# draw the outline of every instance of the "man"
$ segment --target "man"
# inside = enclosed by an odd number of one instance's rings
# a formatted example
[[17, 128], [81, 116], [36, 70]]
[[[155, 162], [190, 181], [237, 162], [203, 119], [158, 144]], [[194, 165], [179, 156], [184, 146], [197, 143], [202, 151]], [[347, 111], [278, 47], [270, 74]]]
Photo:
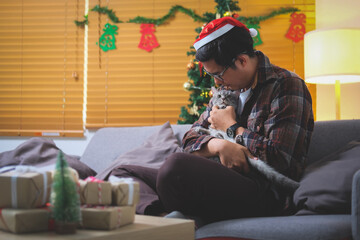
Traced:
[[[239, 108], [228, 107], [224, 109], [213, 107], [211, 103], [183, 139], [183, 147], [186, 153], [177, 153], [168, 158], [159, 171], [157, 177], [157, 192], [166, 212], [179, 211], [186, 215], [199, 216], [207, 222], [233, 218], [282, 214], [287, 207], [292, 194], [276, 187], [263, 176], [250, 168], [247, 162], [247, 157], [255, 157], [260, 161], [264, 161], [281, 173], [295, 180], [299, 180], [303, 172], [307, 157], [307, 153], [313, 127], [312, 100], [304, 81], [296, 74], [271, 64], [268, 58], [261, 51], [254, 51], [252, 38], [253, 32], [240, 22], [231, 17], [224, 17], [213, 21], [205, 26], [195, 43], [196, 57], [203, 65], [205, 72], [214, 77], [215, 83], [221, 87], [236, 91], [239, 95]], [[235, 139], [236, 143], [198, 133], [193, 128], [198, 126], [222, 130]], [[219, 156], [221, 164], [208, 160], [213, 156]]]

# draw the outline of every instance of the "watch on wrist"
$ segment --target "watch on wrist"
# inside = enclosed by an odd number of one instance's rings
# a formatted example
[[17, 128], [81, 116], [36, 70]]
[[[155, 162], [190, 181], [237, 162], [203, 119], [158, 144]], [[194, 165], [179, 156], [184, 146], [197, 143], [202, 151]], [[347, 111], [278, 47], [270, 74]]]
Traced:
[[241, 125], [239, 123], [235, 123], [226, 130], [226, 133], [229, 138], [234, 138], [236, 135], [236, 131]]
[[244, 146], [244, 142], [243, 137], [241, 134], [237, 134], [239, 135], [236, 135], [235, 140], [236, 143]]

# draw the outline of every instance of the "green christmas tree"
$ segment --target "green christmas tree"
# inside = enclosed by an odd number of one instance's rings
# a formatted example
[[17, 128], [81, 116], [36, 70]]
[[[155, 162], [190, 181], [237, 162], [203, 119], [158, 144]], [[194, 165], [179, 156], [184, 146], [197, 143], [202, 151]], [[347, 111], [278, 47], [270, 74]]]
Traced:
[[[188, 64], [187, 69], [188, 81], [183, 84], [183, 89], [190, 92], [189, 105], [181, 107], [180, 119], [178, 120], [178, 124], [190, 124], [194, 123], [205, 110], [208, 103], [212, 96], [211, 87], [214, 86], [214, 82], [212, 78], [204, 72], [201, 63], [197, 62], [195, 58]], [[254, 28], [258, 31], [258, 35], [254, 41], [254, 46], [262, 44], [259, 31], [260, 26], [259, 25], [260, 22], [281, 14], [291, 13], [300, 10], [296, 8], [281, 8], [278, 10], [272, 11], [269, 15], [254, 17], [247, 17], [239, 16], [237, 12], [241, 11], [237, 1], [229, 0], [215, 0], [216, 4], [215, 9], [216, 13], [207, 12], [203, 14], [202, 20], [206, 20], [205, 24], [217, 18], [228, 16], [230, 16], [244, 23], [249, 28]], [[188, 56], [195, 56], [196, 52], [192, 45], [187, 53]], [[198, 34], [202, 31], [202, 27], [194, 29]]]
[[62, 151], [59, 151], [57, 159], [53, 181], [51, 196], [51, 207], [53, 219], [55, 220], [55, 228], [58, 233], [72, 233], [76, 232], [76, 225], [81, 221], [80, 202], [79, 196], [76, 184], [70, 171], [68, 164], [63, 155]]

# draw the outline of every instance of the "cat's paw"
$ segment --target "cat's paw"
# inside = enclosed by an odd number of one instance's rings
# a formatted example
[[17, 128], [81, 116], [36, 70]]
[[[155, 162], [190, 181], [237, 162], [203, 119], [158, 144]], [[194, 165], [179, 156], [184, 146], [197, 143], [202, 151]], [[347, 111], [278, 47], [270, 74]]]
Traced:
[[210, 131], [207, 129], [200, 126], [192, 128], [197, 132], [203, 134], [205, 134], [210, 135]]

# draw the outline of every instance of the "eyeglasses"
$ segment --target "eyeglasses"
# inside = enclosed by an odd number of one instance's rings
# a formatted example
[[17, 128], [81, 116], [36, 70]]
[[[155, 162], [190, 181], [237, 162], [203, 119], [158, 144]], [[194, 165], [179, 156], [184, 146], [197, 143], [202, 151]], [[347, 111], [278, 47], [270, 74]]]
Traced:
[[222, 77], [228, 68], [233, 65], [236, 60], [236, 58], [234, 58], [233, 57], [232, 62], [230, 65], [226, 66], [224, 70], [221, 73], [217, 74], [213, 74], [209, 72], [204, 68], [203, 69], [206, 73], [207, 74], [214, 78], [218, 79], [222, 82], [224, 82], [224, 79]]

